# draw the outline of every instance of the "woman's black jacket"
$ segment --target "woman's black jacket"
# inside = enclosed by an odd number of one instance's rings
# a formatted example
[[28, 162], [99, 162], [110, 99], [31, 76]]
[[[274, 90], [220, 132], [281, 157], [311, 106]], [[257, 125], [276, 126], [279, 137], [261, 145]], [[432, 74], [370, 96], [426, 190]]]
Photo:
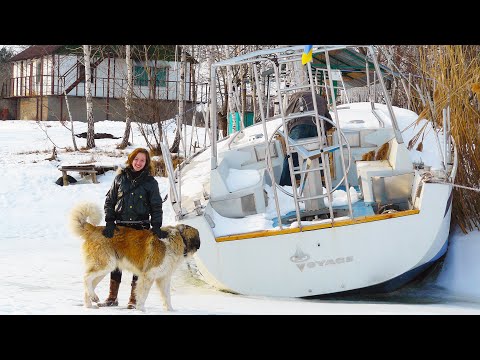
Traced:
[[157, 181], [149, 173], [147, 168], [135, 177], [132, 169], [128, 166], [116, 176], [112, 185], [106, 196], [104, 208], [106, 222], [119, 221], [129, 221], [150, 220], [152, 227], [155, 225], [161, 226], [163, 217], [162, 202]]

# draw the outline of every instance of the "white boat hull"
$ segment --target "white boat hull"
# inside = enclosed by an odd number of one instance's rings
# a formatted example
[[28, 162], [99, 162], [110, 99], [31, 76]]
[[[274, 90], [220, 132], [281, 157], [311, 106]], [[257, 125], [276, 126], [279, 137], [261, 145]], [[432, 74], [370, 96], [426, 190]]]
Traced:
[[195, 257], [198, 268], [207, 282], [219, 288], [236, 293], [262, 296], [301, 297], [333, 293], [365, 288], [388, 282], [412, 271], [436, 259], [446, 251], [451, 213], [450, 200], [451, 186], [438, 184], [424, 184], [422, 206], [420, 213], [374, 221], [357, 222], [342, 226], [329, 227], [315, 230], [264, 236], [227, 241], [219, 241], [214, 237], [211, 227], [203, 215], [186, 217], [182, 221], [199, 229], [201, 236], [201, 246]]

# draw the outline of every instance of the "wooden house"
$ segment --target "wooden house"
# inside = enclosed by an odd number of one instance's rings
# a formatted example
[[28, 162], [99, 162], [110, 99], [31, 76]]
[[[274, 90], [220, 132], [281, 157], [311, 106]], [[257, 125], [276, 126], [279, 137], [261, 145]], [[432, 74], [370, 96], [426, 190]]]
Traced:
[[[34, 120], [68, 120], [68, 115], [65, 98], [67, 97], [73, 120], [86, 122], [85, 89], [85, 74], [84, 57], [82, 45], [34, 45], [17, 54], [10, 60], [11, 68], [11, 77], [2, 87], [3, 98], [13, 103], [14, 112], [10, 118]], [[167, 119], [178, 113], [181, 47], [173, 45], [131, 45], [131, 54], [133, 69], [133, 121], [155, 121]], [[91, 87], [95, 121], [110, 120], [125, 121], [125, 108], [124, 103], [127, 85], [127, 69], [124, 45], [92, 45], [91, 59]], [[186, 114], [195, 104], [198, 90], [195, 83], [193, 67], [196, 61], [187, 53], [185, 72], [185, 88], [184, 95]]]

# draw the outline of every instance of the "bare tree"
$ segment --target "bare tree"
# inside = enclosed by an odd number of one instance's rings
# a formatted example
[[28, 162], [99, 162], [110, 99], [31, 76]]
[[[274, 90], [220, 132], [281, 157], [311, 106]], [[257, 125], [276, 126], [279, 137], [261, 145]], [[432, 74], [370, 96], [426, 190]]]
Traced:
[[183, 46], [181, 53], [180, 72], [180, 78], [178, 107], [177, 124], [176, 132], [174, 141], [170, 149], [169, 149], [171, 153], [179, 153], [179, 147], [181, 139], [181, 131], [184, 124], [184, 115], [185, 109], [184, 105], [185, 105], [184, 101], [185, 95], [185, 68], [186, 56], [185, 51]]
[[14, 56], [14, 51], [10, 48], [3, 46], [0, 50], [0, 83], [2, 86], [2, 92], [1, 94], [2, 98], [5, 94], [4, 93], [4, 88], [7, 83], [7, 81], [11, 76], [11, 68], [9, 63], [7, 62], [11, 59], [10, 58]]
[[[232, 131], [234, 132], [241, 129], [242, 128], [240, 125], [240, 129], [237, 129], [236, 124], [236, 111], [234, 98], [235, 94], [233, 92], [233, 85], [234, 79], [233, 70], [231, 65], [227, 65], [227, 75], [228, 93], [228, 97], [229, 111], [232, 118]], [[231, 55], [229, 52], [228, 54], [229, 58]], [[228, 51], [228, 45], [226, 50]]]
[[90, 65], [91, 45], [83, 45], [84, 56], [85, 64], [85, 89], [86, 103], [87, 121], [88, 125], [87, 132], [87, 148], [91, 149], [95, 147], [94, 134], [94, 123], [93, 108], [91, 86], [91, 70]]
[[127, 75], [127, 86], [125, 98], [126, 125], [124, 135], [121, 143], [119, 144], [118, 148], [123, 149], [128, 145], [128, 139], [130, 135], [131, 129], [131, 108], [132, 92], [133, 84], [132, 67], [131, 50], [130, 45], [126, 45], [126, 53]]
[[[197, 45], [192, 48], [192, 54], [195, 53], [195, 62], [192, 56], [186, 53], [184, 45], [131, 45], [131, 59], [143, 62], [144, 71], [140, 72], [137, 65], [132, 71], [134, 85], [141, 86], [131, 88], [130, 119], [137, 124], [139, 132], [144, 138], [149, 149], [156, 154], [161, 154], [162, 128], [174, 124], [174, 119], [178, 116], [176, 139], [173, 143], [170, 150], [177, 153], [182, 140], [180, 131], [186, 129], [181, 126], [188, 123], [194, 114], [193, 107], [197, 99], [192, 88], [193, 84], [186, 88], [188, 79], [192, 80], [195, 73], [192, 68], [198, 63], [198, 68], [208, 68], [194, 82], [198, 84], [207, 83], [210, 72], [210, 66], [206, 65], [209, 52], [211, 56], [211, 62], [224, 60], [231, 53], [241, 54], [253, 50], [252, 46], [236, 45], [232, 46], [206, 45]], [[219, 73], [217, 98], [220, 105], [218, 127], [227, 134], [228, 96], [228, 83], [226, 79], [226, 73]], [[241, 101], [236, 105], [245, 104], [246, 88], [243, 84], [248, 82], [248, 72], [244, 68], [242, 73], [234, 69], [234, 84], [241, 85]], [[161, 71], [165, 71], [166, 61], [174, 61], [182, 66], [181, 70], [169, 69], [167, 73], [167, 79], [159, 75]], [[117, 47], [118, 56], [125, 56], [123, 48]], [[185, 66], [191, 65], [188, 76]], [[186, 89], [190, 89], [188, 103]], [[255, 50], [263, 48], [266, 46], [256, 46]], [[169, 87], [166, 93], [165, 82]], [[207, 121], [206, 112], [203, 120]], [[240, 80], [243, 73], [244, 81]], [[148, 94], [145, 93], [148, 84]], [[123, 100], [128, 103], [127, 97]], [[174, 91], [176, 86], [179, 91]], [[183, 120], [179, 118], [183, 116]]]
[[175, 46], [152, 45], [132, 46], [133, 57], [143, 61], [144, 65], [143, 79], [139, 79], [136, 81], [146, 81], [142, 86], [148, 85], [148, 98], [145, 98], [145, 94], [135, 93], [132, 100], [132, 112], [133, 116], [137, 121], [139, 132], [144, 138], [149, 149], [155, 153], [160, 154], [161, 150], [160, 144], [162, 140], [162, 129], [165, 123], [173, 119], [178, 112], [177, 101], [166, 99], [159, 101], [160, 95], [162, 91], [160, 87], [162, 83], [168, 86], [169, 92], [165, 93], [168, 96], [171, 86], [177, 86], [174, 82], [160, 77], [160, 71], [165, 71], [165, 67], [161, 68], [156, 66], [159, 59], [164, 59], [167, 61], [171, 61], [176, 57]]
[[70, 130], [71, 130], [73, 146], [75, 151], [78, 151], [78, 148], [76, 142], [74, 131], [74, 124], [70, 109], [69, 104], [69, 103], [66, 91], [65, 83], [65, 79], [63, 77], [63, 87], [65, 100], [70, 121], [71, 126]]
[[[415, 112], [420, 113], [423, 109], [423, 103], [421, 99], [423, 95], [417, 91], [421, 72], [418, 63], [418, 49], [421, 45], [381, 45], [377, 47], [378, 61], [388, 66], [392, 71], [396, 72], [397, 76], [393, 76], [392, 104], [403, 107], [407, 107]], [[404, 91], [395, 91], [399, 86], [399, 80]]]

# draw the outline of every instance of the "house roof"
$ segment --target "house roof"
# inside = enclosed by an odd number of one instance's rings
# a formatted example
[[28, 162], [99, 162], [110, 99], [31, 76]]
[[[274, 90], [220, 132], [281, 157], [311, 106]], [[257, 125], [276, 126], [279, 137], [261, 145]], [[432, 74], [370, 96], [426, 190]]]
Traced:
[[27, 48], [21, 52], [11, 58], [10, 61], [16, 61], [35, 58], [41, 57], [47, 55], [55, 54], [57, 50], [64, 45], [34, 45]]
[[[32, 45], [23, 51], [12, 57], [9, 61], [17, 61], [29, 59], [39, 58], [43, 56], [55, 54], [83, 54], [82, 45]], [[132, 45], [132, 58], [136, 60], [145, 60], [145, 49], [146, 47], [149, 59], [156, 59], [170, 61], [180, 60], [181, 47], [173, 45]], [[103, 53], [109, 53], [116, 57], [121, 52], [121, 48], [125, 45], [98, 45], [96, 50], [100, 51]], [[187, 53], [187, 62], [194, 63], [198, 63], [191, 55]], [[177, 51], [175, 55], [175, 50]]]

